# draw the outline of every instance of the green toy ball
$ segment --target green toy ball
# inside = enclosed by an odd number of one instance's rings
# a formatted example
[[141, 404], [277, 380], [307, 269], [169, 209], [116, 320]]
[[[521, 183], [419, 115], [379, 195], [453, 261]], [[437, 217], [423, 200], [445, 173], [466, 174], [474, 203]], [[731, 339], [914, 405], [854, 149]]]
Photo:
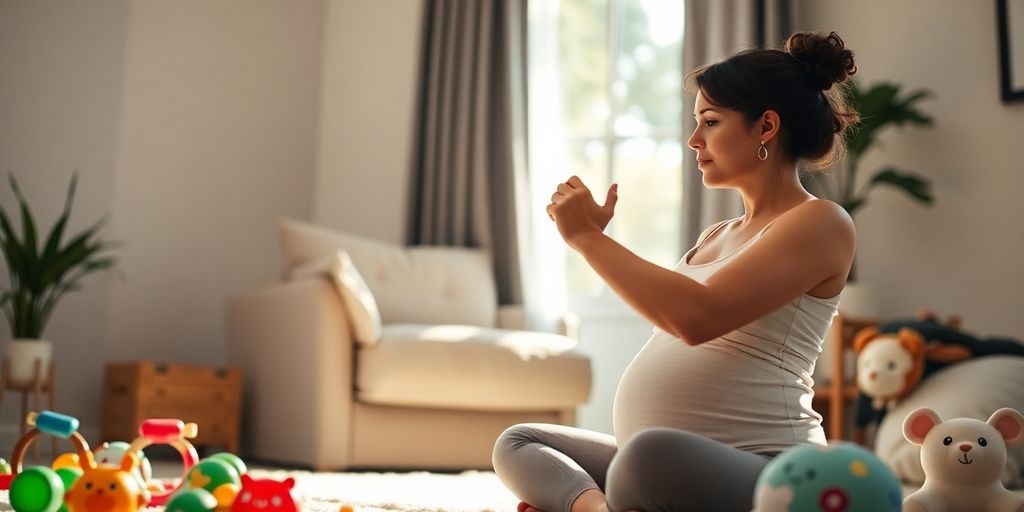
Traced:
[[165, 505], [165, 512], [209, 512], [214, 510], [217, 506], [217, 501], [211, 493], [203, 489], [191, 489], [176, 493]]
[[852, 443], [838, 442], [826, 447], [803, 445], [786, 450], [771, 461], [762, 472], [757, 482], [754, 501], [754, 512], [798, 512], [811, 511], [834, 512], [900, 512], [902, 508], [902, 490], [898, 478], [882, 461], [869, 451]]
[[17, 512], [57, 512], [63, 503], [65, 487], [61, 478], [54, 470], [43, 466], [35, 466], [18, 473], [11, 482], [9, 498], [12, 508]]
[[247, 465], [237, 456], [228, 452], [219, 452], [208, 457], [208, 459], [214, 459], [221, 460], [228, 463], [230, 465], [237, 471], [239, 475], [247, 474]]
[[208, 458], [202, 460], [192, 467], [186, 475], [182, 489], [203, 489], [212, 494], [217, 487], [224, 484], [242, 485], [240, 475], [234, 467], [224, 460]]
[[[63, 467], [55, 471], [58, 476], [62, 481], [64, 489], [71, 489], [78, 478], [82, 476], [83, 472], [81, 469], [70, 467]], [[59, 512], [68, 512], [66, 504], [62, 503], [59, 509]]]

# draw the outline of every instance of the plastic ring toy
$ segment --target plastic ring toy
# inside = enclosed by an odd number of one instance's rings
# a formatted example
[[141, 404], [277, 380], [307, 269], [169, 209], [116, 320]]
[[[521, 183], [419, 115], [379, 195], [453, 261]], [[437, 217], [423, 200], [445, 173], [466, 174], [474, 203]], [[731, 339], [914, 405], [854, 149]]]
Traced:
[[9, 489], [13, 478], [22, 471], [22, 464], [28, 448], [34, 440], [42, 434], [46, 434], [67, 439], [73, 444], [81, 460], [91, 460], [93, 455], [85, 438], [78, 432], [79, 422], [77, 418], [45, 410], [38, 413], [30, 412], [26, 419], [26, 423], [33, 427], [22, 436], [16, 444], [13, 451], [11, 462], [11, 475], [0, 475], [0, 489]]
[[92, 461], [92, 454], [89, 450], [89, 444], [78, 431], [79, 423], [77, 418], [48, 411], [44, 411], [38, 414], [30, 412], [25, 422], [33, 427], [16, 441], [11, 459], [11, 474], [0, 477], [0, 488], [10, 489], [17, 475], [25, 475], [17, 480], [19, 489], [12, 489], [11, 496], [20, 495], [44, 497], [50, 496], [45, 500], [30, 506], [31, 510], [41, 510], [48, 509], [43, 504], [52, 497], [58, 505], [63, 499], [54, 495], [54, 491], [57, 487], [47, 475], [47, 471], [23, 472], [22, 464], [32, 442], [43, 433], [67, 439], [73, 443], [81, 461]]
[[143, 449], [153, 444], [164, 444], [176, 448], [183, 460], [183, 471], [182, 476], [177, 485], [160, 493], [153, 493], [147, 506], [160, 506], [165, 504], [173, 493], [185, 484], [185, 477], [190, 469], [198, 460], [197, 449], [187, 440], [196, 437], [198, 430], [196, 423], [186, 424], [179, 419], [147, 419], [141, 423], [139, 429], [140, 437], [134, 439], [126, 453], [139, 453], [139, 458]]

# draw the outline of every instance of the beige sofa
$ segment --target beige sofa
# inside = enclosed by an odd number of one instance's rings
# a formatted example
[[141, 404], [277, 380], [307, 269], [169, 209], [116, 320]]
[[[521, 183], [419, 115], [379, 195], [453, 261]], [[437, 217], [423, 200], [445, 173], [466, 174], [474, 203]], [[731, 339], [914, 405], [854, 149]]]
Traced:
[[590, 359], [576, 352], [572, 321], [563, 322], [563, 334], [523, 332], [524, 316], [519, 308], [498, 307], [488, 255], [481, 251], [445, 248], [402, 248], [294, 221], [282, 221], [280, 231], [289, 277], [265, 288], [239, 293], [228, 300], [228, 360], [243, 369], [245, 381], [242, 455], [256, 460], [325, 469], [362, 468], [402, 468], [447, 469], [490, 468], [490, 454], [495, 438], [509, 425], [524, 422], [575, 423], [575, 409], [589, 399], [591, 379]]

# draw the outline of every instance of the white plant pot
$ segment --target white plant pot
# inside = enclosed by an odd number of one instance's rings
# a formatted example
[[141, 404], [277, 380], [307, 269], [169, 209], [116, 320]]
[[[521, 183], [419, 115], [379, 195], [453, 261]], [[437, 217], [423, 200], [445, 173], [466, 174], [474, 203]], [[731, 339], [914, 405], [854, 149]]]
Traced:
[[40, 378], [45, 381], [52, 357], [52, 345], [50, 341], [34, 339], [14, 339], [9, 342], [6, 355], [10, 362], [10, 380], [12, 384], [21, 385], [32, 383], [35, 375], [35, 361], [40, 360]]

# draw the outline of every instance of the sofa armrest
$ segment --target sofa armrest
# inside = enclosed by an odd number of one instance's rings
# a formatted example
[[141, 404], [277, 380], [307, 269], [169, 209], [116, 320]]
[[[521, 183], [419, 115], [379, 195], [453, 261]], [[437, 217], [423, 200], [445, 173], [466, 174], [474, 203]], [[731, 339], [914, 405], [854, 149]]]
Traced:
[[338, 293], [325, 277], [308, 277], [230, 296], [227, 306], [228, 362], [243, 369], [245, 396], [243, 439], [246, 454], [262, 459], [320, 467], [330, 461], [349, 460], [349, 431], [351, 424], [354, 349], [347, 320]]
[[[497, 310], [496, 327], [500, 329], [513, 330], [526, 330], [526, 315], [524, 307], [520, 305], [500, 305]], [[557, 334], [563, 335], [575, 340], [579, 341], [579, 328], [580, 318], [575, 314], [567, 311], [559, 320], [557, 328]]]

